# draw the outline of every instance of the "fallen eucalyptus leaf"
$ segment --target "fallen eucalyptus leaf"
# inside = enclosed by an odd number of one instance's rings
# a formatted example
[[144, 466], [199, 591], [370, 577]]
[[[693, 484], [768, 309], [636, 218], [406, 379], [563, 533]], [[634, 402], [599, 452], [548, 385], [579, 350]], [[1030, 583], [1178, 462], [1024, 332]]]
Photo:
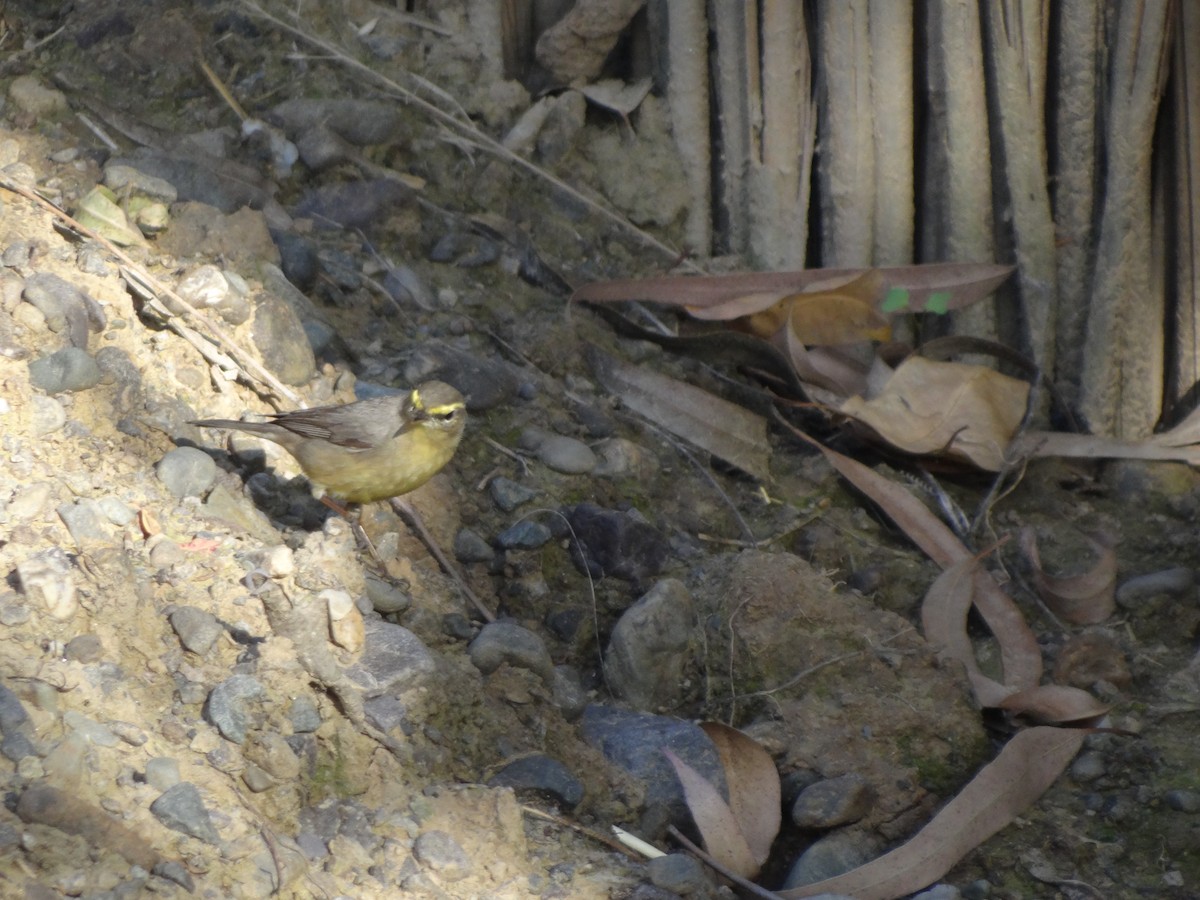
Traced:
[[740, 876], [750, 878], [758, 873], [760, 866], [741, 831], [737, 818], [718, 790], [693, 768], [668, 749], [661, 750], [674, 767], [683, 789], [686, 801], [707, 852], [719, 863]]
[[899, 365], [878, 395], [869, 400], [852, 395], [839, 410], [869, 428], [885, 442], [902, 451], [918, 455], [938, 455], [965, 460], [987, 471], [998, 471], [1006, 464], [1006, 450], [1025, 416], [1030, 385], [983, 366], [931, 360], [913, 355]]
[[1017, 733], [993, 760], [916, 835], [900, 847], [856, 869], [839, 876], [778, 893], [785, 900], [797, 900], [824, 893], [847, 894], [859, 900], [892, 900], [915, 892], [944, 876], [963, 856], [992, 836], [1029, 807], [1050, 787], [1078, 751], [1087, 732], [1079, 730], [1039, 726]]
[[759, 743], [742, 732], [718, 722], [708, 721], [699, 725], [712, 741], [723, 765], [729, 796], [729, 806], [753, 857], [760, 867], [766, 862], [781, 824], [782, 814], [781, 786], [778, 771], [771, 757]]
[[1073, 576], [1051, 576], [1042, 569], [1036, 534], [1032, 528], [1027, 527], [1021, 530], [1020, 539], [1021, 550], [1032, 572], [1034, 586], [1041, 598], [1055, 615], [1073, 624], [1096, 624], [1109, 618], [1116, 609], [1115, 594], [1117, 570], [1116, 554], [1110, 539], [1102, 535], [1087, 537], [1099, 556], [1089, 571]]
[[629, 408], [656, 425], [716, 456], [759, 480], [769, 480], [770, 445], [767, 439], [766, 420], [757, 414], [696, 387], [643, 368], [623, 364], [595, 350], [591, 355], [591, 362], [599, 380]]

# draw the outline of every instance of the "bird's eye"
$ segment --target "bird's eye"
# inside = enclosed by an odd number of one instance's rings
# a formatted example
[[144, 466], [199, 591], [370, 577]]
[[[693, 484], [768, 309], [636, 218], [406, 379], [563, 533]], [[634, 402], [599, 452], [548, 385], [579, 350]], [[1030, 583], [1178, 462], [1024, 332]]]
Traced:
[[460, 411], [457, 407], [450, 410], [442, 412], [438, 412], [433, 415], [440, 421], [447, 422], [453, 421], [458, 416]]

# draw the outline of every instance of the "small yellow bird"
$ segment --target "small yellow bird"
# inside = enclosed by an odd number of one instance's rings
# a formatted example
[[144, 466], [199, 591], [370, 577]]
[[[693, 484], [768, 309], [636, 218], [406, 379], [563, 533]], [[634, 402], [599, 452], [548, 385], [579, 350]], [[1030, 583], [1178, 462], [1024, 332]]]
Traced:
[[192, 425], [243, 431], [272, 441], [284, 447], [299, 463], [319, 499], [327, 493], [347, 503], [365, 503], [400, 496], [421, 487], [452, 459], [464, 430], [466, 415], [464, 398], [456, 388], [439, 381], [427, 381], [407, 394], [277, 414], [270, 421], [260, 423], [221, 419], [195, 420]]

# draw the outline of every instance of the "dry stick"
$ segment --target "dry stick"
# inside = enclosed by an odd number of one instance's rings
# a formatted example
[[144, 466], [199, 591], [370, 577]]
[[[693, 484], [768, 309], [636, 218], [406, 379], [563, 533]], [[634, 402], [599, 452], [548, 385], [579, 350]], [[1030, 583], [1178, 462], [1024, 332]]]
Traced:
[[[334, 45], [276, 17], [249, 0], [240, 0], [247, 9], [281, 29], [329, 54], [344, 65], [373, 79], [400, 98], [473, 142], [483, 150], [525, 170], [573, 198], [635, 237], [644, 244], [662, 253], [673, 261], [680, 260], [680, 252], [636, 226], [625, 217], [505, 147], [498, 141], [479, 130], [473, 124], [445, 111], [350, 56]], [[697, 273], [703, 271], [691, 261], [685, 261], [685, 265]]]
[[[77, 221], [51, 202], [25, 187], [0, 176], [0, 186], [22, 196], [47, 210], [72, 230], [89, 238], [103, 247], [123, 264], [122, 273], [131, 284], [135, 280], [157, 295], [148, 302], [166, 325], [190, 343], [207, 359], [211, 359], [209, 353], [201, 346], [203, 338], [225, 349], [232, 359], [223, 360], [220, 364], [236, 369], [251, 387], [257, 383], [270, 389], [276, 397], [284, 398], [294, 405], [302, 405], [299, 396], [258, 363], [221, 328], [202, 316], [194, 306], [177, 293], [157, 280], [125, 253], [105, 238]], [[202, 327], [199, 333], [187, 327], [161, 303], [157, 296], [167, 297], [185, 309], [190, 320]]]
[[456, 566], [451, 563], [426, 527], [418, 512], [409, 502], [400, 497], [392, 498], [390, 505], [394, 511], [413, 529], [446, 574], [453, 580], [489, 624], [496, 621], [495, 617], [468, 585]]
[[668, 831], [683, 847], [723, 876], [754, 896], [771, 900], [783, 900], [779, 894], [769, 891], [738, 875], [727, 868], [683, 835], [674, 825], [669, 825]]
[[620, 842], [581, 824], [527, 805], [521, 805], [520, 809], [524, 814], [557, 824], [575, 831], [609, 847], [641, 863], [644, 859], [628, 847]]

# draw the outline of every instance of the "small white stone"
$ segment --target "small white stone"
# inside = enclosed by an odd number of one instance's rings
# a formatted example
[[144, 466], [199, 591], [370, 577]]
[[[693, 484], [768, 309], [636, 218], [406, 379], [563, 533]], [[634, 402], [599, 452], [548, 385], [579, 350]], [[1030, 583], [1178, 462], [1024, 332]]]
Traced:
[[365, 643], [365, 623], [353, 599], [347, 592], [334, 589], [323, 590], [320, 595], [326, 602], [329, 613], [331, 638], [336, 644], [353, 653], [360, 651]]
[[295, 568], [294, 554], [290, 547], [280, 545], [269, 550], [263, 562], [263, 567], [270, 578], [281, 578], [291, 575]]

